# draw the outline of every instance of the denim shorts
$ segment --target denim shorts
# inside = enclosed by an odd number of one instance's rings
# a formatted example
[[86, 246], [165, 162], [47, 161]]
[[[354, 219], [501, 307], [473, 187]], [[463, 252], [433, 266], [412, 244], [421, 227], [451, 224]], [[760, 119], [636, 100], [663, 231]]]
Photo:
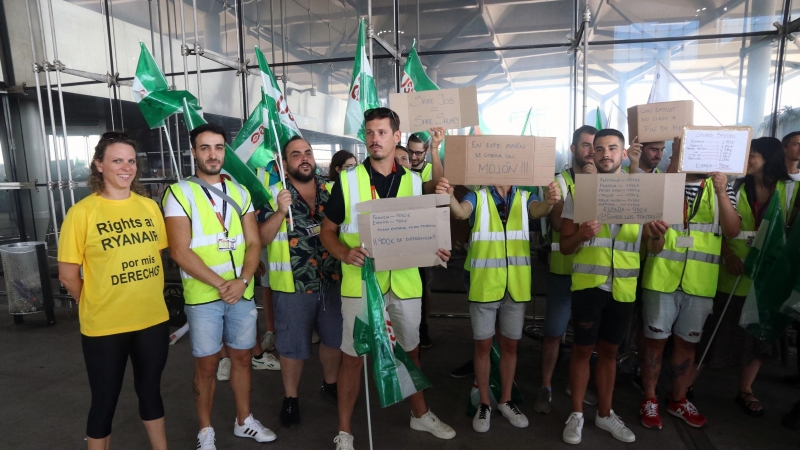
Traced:
[[643, 289], [643, 303], [644, 334], [648, 338], [658, 340], [668, 338], [672, 333], [689, 343], [700, 343], [705, 322], [713, 308], [713, 298], [693, 296], [680, 290], [670, 293], [666, 293], [645, 289]]
[[341, 346], [342, 336], [342, 314], [340, 288], [336, 286], [324, 292], [310, 293], [286, 293], [278, 291], [274, 292], [274, 308], [276, 335], [275, 346], [282, 357], [300, 360], [308, 359], [311, 355], [312, 339], [312, 332], [316, 330], [322, 345], [338, 350]]
[[214, 355], [221, 350], [223, 337], [226, 344], [229, 348], [240, 350], [250, 349], [256, 344], [257, 326], [257, 309], [254, 301], [242, 299], [233, 305], [220, 301], [197, 305], [185, 305], [184, 309], [189, 326], [193, 357], [199, 358]]

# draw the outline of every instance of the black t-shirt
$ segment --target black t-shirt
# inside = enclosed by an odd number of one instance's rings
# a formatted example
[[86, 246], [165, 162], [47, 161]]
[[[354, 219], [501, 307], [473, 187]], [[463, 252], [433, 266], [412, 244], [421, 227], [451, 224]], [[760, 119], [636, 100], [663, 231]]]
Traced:
[[[362, 164], [370, 176], [371, 182], [379, 198], [393, 198], [397, 196], [401, 179], [405, 175], [406, 169], [402, 166], [395, 163], [392, 172], [387, 177], [376, 171], [372, 170], [369, 157], [362, 162]], [[339, 225], [345, 221], [345, 208], [344, 199], [340, 182], [334, 184], [329, 198], [325, 208], [326, 217], [334, 223]], [[346, 174], [341, 174], [340, 179], [346, 176]], [[350, 170], [356, 170], [356, 168]]]

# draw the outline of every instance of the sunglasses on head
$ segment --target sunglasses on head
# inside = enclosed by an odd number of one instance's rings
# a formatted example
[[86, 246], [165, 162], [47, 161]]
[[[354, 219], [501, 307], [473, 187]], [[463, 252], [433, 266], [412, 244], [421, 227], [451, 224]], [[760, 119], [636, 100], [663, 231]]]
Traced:
[[365, 119], [370, 116], [375, 115], [379, 118], [390, 118], [391, 121], [395, 128], [399, 128], [400, 122], [399, 118], [395, 112], [392, 109], [384, 107], [379, 107], [366, 110], [364, 114]]

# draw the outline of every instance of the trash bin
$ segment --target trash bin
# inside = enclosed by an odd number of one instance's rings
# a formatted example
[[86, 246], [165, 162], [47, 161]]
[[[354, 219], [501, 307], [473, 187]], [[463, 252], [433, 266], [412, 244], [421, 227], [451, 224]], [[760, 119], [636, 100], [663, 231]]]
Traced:
[[45, 311], [49, 323], [54, 323], [54, 301], [47, 256], [46, 242], [34, 241], [0, 245], [0, 253], [3, 268], [10, 314], [18, 315], [35, 313]]

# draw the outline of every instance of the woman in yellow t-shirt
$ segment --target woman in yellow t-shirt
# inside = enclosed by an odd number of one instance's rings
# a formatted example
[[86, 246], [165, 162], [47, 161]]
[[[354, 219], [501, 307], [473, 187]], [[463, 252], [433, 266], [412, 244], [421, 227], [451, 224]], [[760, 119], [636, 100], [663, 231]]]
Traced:
[[168, 246], [164, 220], [156, 202], [142, 196], [144, 189], [138, 181], [135, 141], [123, 133], [108, 132], [103, 135], [95, 148], [88, 185], [92, 193], [69, 209], [63, 223], [58, 252], [59, 278], [79, 306], [82, 345], [92, 396], [86, 432], [89, 449], [108, 449], [113, 416], [121, 388], [128, 357], [132, 362], [135, 388], [139, 399], [139, 411], [153, 449], [167, 449], [163, 404], [160, 393], [161, 375], [167, 360], [169, 332], [167, 323], [168, 314], [163, 294], [163, 269], [160, 251]]

